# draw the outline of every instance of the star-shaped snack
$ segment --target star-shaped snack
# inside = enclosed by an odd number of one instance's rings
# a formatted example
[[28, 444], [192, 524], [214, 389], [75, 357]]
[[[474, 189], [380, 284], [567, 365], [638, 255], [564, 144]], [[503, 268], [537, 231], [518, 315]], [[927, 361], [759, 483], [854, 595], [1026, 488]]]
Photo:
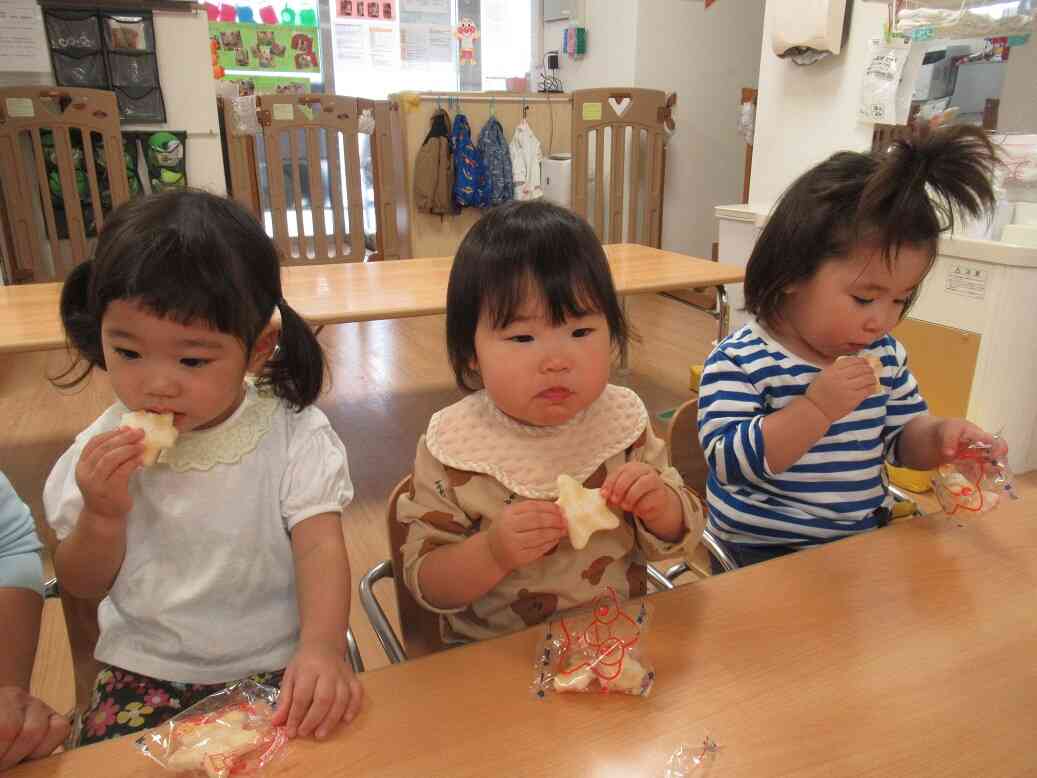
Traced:
[[614, 529], [619, 526], [619, 519], [612, 513], [598, 489], [587, 489], [569, 475], [558, 475], [557, 482], [559, 497], [556, 502], [562, 509], [566, 517], [570, 539], [573, 547], [578, 550], [585, 548], [591, 535], [596, 531]]

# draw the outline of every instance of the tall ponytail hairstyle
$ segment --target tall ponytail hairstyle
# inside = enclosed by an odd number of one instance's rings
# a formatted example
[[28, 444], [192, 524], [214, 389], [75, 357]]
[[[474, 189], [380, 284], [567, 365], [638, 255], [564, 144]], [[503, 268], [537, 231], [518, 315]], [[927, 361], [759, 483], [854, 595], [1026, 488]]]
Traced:
[[894, 264], [902, 246], [923, 247], [932, 264], [936, 257], [940, 233], [953, 228], [956, 213], [978, 218], [994, 204], [993, 175], [999, 162], [997, 153], [983, 129], [965, 124], [930, 130], [925, 124], [883, 151], [870, 153], [838, 152], [803, 174], [783, 194], [760, 235], [748, 262], [745, 283], [746, 310], [766, 322], [773, 322], [779, 315], [785, 288], [812, 277], [824, 262], [845, 258], [857, 245], [877, 249], [884, 262]]
[[278, 348], [256, 380], [298, 411], [315, 402], [323, 386], [326, 365], [321, 345], [301, 317], [283, 299], [277, 248], [249, 212], [232, 200], [201, 191], [180, 189], [140, 198], [124, 204], [107, 219], [99, 237], [93, 259], [76, 267], [63, 285], [60, 311], [69, 345], [76, 355], [75, 363], [51, 382], [60, 387], [72, 387], [85, 380], [95, 366], [106, 369], [101, 343], [101, 324], [108, 305], [115, 300], [131, 300], [159, 317], [183, 323], [201, 323], [240, 339], [248, 356], [277, 310], [283, 324]]

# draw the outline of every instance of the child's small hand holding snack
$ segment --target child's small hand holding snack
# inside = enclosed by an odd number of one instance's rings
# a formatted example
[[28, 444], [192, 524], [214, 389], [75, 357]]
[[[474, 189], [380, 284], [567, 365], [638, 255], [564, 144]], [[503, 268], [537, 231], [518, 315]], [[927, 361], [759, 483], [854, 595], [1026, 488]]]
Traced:
[[877, 390], [877, 380], [874, 368], [867, 359], [860, 357], [841, 357], [828, 367], [821, 370], [807, 389], [805, 395], [821, 412], [833, 424], [848, 415]]
[[488, 544], [494, 559], [501, 568], [509, 572], [537, 561], [554, 548], [567, 532], [566, 522], [559, 507], [554, 503], [534, 499], [508, 505], [503, 511], [500, 519], [494, 523], [488, 534]]
[[682, 507], [676, 492], [663, 481], [657, 470], [642, 462], [628, 462], [608, 476], [601, 488], [601, 492], [608, 504], [630, 512], [640, 519], [651, 532], [663, 540], [677, 540], [683, 531]]
[[97, 435], [86, 444], [75, 470], [76, 481], [84, 500], [84, 511], [92, 516], [108, 519], [122, 519], [132, 508], [133, 502], [128, 489], [129, 477], [140, 467], [143, 448], [144, 431], [122, 427], [114, 430]]

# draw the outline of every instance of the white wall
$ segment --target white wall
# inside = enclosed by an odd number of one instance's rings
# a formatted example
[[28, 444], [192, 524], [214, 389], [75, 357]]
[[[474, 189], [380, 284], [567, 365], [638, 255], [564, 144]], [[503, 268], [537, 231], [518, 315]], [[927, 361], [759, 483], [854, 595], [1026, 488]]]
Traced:
[[[544, 22], [542, 43], [544, 52], [561, 49], [563, 30], [571, 24], [587, 27], [587, 55], [575, 60], [561, 53], [559, 75], [566, 91], [601, 87], [634, 86], [635, 80], [637, 33], [640, 13], [647, 6], [660, 0], [576, 0], [572, 3], [575, 16], [571, 21]], [[535, 78], [531, 88], [536, 89]]]
[[189, 185], [226, 195], [226, 188], [220, 144], [214, 81], [211, 68], [207, 18], [204, 12], [189, 14], [156, 12], [154, 16], [158, 64], [167, 117], [165, 125], [124, 125], [124, 129], [154, 130], [163, 129], [187, 131], [187, 176]]
[[1025, 45], [1011, 48], [999, 110], [998, 129], [1010, 132], [1037, 132], [1037, 40], [1032, 40]]
[[837, 150], [870, 150], [873, 125], [857, 122], [856, 111], [867, 53], [868, 38], [880, 35], [887, 11], [886, 4], [853, 0], [848, 41], [838, 56], [831, 56], [813, 65], [802, 66], [777, 57], [771, 49], [770, 34], [775, 4], [784, 0], [769, 0], [764, 24], [759, 73], [759, 93], [750, 195], [750, 202], [772, 203], [796, 177]]
[[559, 75], [567, 91], [603, 87], [635, 86], [678, 93], [675, 119], [678, 127], [668, 146], [662, 242], [666, 248], [708, 257], [717, 231], [712, 208], [718, 204], [741, 201], [746, 144], [736, 130], [741, 88], [757, 86], [764, 0], [724, 0], [706, 10], [702, 0], [572, 0], [574, 15], [571, 21], [543, 22], [542, 48], [546, 51], [561, 48], [562, 31], [570, 24], [581, 24], [588, 29], [588, 54], [575, 61], [562, 54]]
[[721, 0], [707, 10], [701, 1], [675, 0], [644, 0], [640, 5], [637, 32], [635, 86], [677, 93], [676, 131], [668, 143], [662, 243], [665, 248], [709, 258], [716, 231], [715, 205], [740, 202], [742, 197], [746, 144], [737, 130], [741, 89], [758, 85], [764, 0]]

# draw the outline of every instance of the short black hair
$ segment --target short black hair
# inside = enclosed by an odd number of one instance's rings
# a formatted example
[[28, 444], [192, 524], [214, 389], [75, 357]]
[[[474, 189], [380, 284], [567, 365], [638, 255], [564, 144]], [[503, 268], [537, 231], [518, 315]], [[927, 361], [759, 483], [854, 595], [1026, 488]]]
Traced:
[[[867, 244], [881, 251], [882, 260], [892, 265], [903, 245], [924, 247], [931, 265], [936, 258], [939, 234], [953, 226], [955, 211], [977, 217], [994, 204], [992, 176], [999, 159], [993, 146], [981, 128], [963, 125], [933, 130], [924, 125], [883, 151], [870, 153], [838, 152], [803, 174], [782, 195], [754, 247], [747, 266], [744, 288], [746, 310], [768, 324], [779, 317], [785, 291], [791, 284], [811, 278], [825, 262], [847, 256], [856, 245]], [[903, 309], [908, 310], [917, 292]]]
[[551, 323], [558, 326], [568, 318], [600, 313], [606, 318], [613, 347], [624, 349], [631, 333], [615, 291], [606, 255], [591, 226], [574, 212], [543, 200], [508, 202], [487, 212], [468, 232], [457, 251], [451, 271], [447, 295], [446, 334], [448, 354], [459, 387], [473, 392], [478, 375], [470, 366], [475, 356], [475, 331], [484, 310], [495, 329], [509, 326], [532, 290], [542, 293]]
[[221, 332], [236, 336], [249, 355], [277, 308], [283, 323], [277, 353], [269, 360], [258, 378], [258, 386], [269, 385], [275, 394], [299, 410], [316, 401], [324, 381], [325, 363], [322, 348], [305, 321], [283, 301], [278, 250], [254, 217], [237, 202], [199, 190], [177, 189], [135, 199], [119, 207], [104, 223], [92, 259], [78, 265], [64, 282], [60, 310], [67, 338], [77, 355], [76, 361], [52, 382], [65, 388], [82, 382], [95, 366], [106, 369], [100, 332], [104, 314], [111, 301], [132, 300], [157, 316], [183, 323], [202, 322]]

